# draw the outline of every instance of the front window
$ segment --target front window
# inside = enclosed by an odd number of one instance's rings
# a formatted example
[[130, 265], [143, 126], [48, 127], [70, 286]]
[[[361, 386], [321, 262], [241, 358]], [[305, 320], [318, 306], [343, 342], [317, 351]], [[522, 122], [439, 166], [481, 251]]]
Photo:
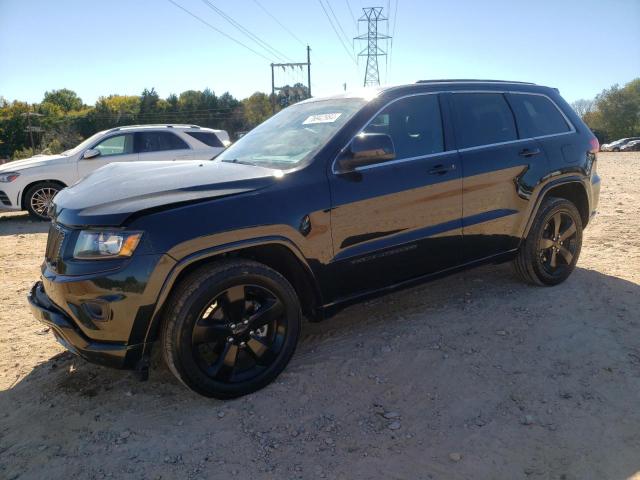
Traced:
[[62, 152], [62, 155], [71, 156], [76, 154], [91, 146], [94, 142], [103, 137], [106, 131], [102, 131], [93, 135], [82, 142], [75, 147], [66, 151]]
[[443, 131], [439, 104], [437, 95], [433, 94], [422, 95], [406, 97], [392, 103], [386, 107], [364, 128], [363, 133], [381, 133], [391, 136], [395, 149], [396, 159], [404, 159], [428, 155], [444, 151]]
[[124, 134], [110, 137], [104, 140], [93, 148], [99, 151], [101, 156], [106, 156], [128, 154], [133, 153], [133, 134]]
[[278, 169], [288, 169], [296, 167], [312, 157], [367, 101], [360, 98], [343, 98], [317, 101], [292, 105], [266, 121], [244, 136], [216, 158], [228, 162], [244, 163]]

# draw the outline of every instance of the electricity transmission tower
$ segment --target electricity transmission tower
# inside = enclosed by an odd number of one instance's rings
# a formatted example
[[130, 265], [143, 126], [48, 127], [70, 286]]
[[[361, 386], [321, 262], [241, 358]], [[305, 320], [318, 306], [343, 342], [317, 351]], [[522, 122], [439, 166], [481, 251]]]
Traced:
[[379, 75], [378, 56], [386, 56], [386, 52], [381, 49], [378, 45], [378, 40], [387, 40], [391, 38], [390, 36], [378, 33], [378, 22], [387, 21], [387, 17], [382, 16], [383, 7], [368, 7], [363, 9], [363, 15], [359, 18], [358, 22], [367, 22], [367, 33], [354, 37], [354, 40], [367, 40], [367, 46], [357, 56], [362, 57], [367, 56], [364, 82], [364, 86], [376, 86], [380, 84]]

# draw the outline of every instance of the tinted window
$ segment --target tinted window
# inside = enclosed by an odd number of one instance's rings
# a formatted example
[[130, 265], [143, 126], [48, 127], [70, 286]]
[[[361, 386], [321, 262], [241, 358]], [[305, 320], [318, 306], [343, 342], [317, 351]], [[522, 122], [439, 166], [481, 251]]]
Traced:
[[189, 148], [185, 142], [174, 134], [169, 132], [140, 132], [136, 134], [136, 150], [140, 153], [185, 149]]
[[517, 94], [510, 94], [509, 99], [517, 118], [521, 137], [524, 138], [540, 136], [566, 132], [571, 130], [569, 126], [556, 106], [546, 97], [539, 95]]
[[464, 148], [510, 141], [517, 139], [517, 132], [512, 112], [503, 95], [490, 93], [453, 94], [455, 110], [456, 135], [459, 148]]
[[93, 148], [100, 151], [101, 156], [107, 156], [133, 153], [133, 134], [124, 134], [110, 137], [97, 144]]
[[211, 132], [185, 132], [186, 134], [207, 145], [211, 147], [218, 147], [223, 148], [224, 146], [220, 140], [215, 133]]
[[389, 105], [369, 123], [363, 132], [368, 133], [382, 133], [390, 135], [394, 144], [397, 159], [416, 157], [443, 151], [443, 135], [439, 104], [437, 95], [419, 95], [401, 99]]
[[238, 141], [222, 152], [216, 159], [221, 161], [253, 164], [278, 169], [295, 167], [311, 159], [345, 124], [352, 116], [367, 103], [363, 98], [338, 98], [297, 103], [284, 109], [249, 132]]

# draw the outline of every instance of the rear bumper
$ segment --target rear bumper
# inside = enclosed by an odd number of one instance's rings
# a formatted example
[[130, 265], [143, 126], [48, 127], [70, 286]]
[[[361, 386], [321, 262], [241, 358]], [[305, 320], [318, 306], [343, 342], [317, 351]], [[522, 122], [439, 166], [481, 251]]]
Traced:
[[88, 339], [74, 323], [72, 319], [54, 305], [44, 291], [42, 282], [36, 282], [27, 296], [33, 315], [41, 322], [51, 328], [56, 338], [65, 348], [90, 362], [116, 368], [133, 369], [141, 358], [144, 348], [144, 344], [127, 345], [113, 342], [98, 342]]

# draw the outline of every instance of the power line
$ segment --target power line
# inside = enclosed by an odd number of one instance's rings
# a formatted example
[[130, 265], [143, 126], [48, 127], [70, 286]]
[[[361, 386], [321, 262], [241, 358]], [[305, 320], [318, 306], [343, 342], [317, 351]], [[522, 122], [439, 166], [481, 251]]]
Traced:
[[357, 22], [358, 23], [356, 19], [350, 4], [349, 0], [345, 0], [347, 6], [350, 14], [355, 25], [357, 26]]
[[281, 57], [287, 60], [292, 61], [291, 59], [281, 52], [270, 45], [254, 34], [219, 8], [213, 4], [208, 0], [202, 0], [206, 5], [223, 18], [242, 33], [264, 49], [271, 55], [273, 55], [279, 59]]
[[393, 40], [395, 37], [396, 25], [398, 8], [399, 0], [396, 0], [394, 13], [393, 20], [393, 24], [391, 37], [390, 42], [389, 63], [389, 68], [391, 68], [392, 64], [393, 44]]
[[348, 45], [350, 41], [349, 37], [346, 34], [344, 30], [341, 25], [341, 24], [334, 11], [329, 0], [326, 0], [327, 6], [328, 6], [333, 17], [340, 30], [342, 33], [346, 43]]
[[168, 0], [170, 3], [179, 8], [189, 15], [218, 33], [238, 44], [257, 55], [261, 57], [269, 62], [272, 60], [269, 58], [231, 36], [215, 27], [195, 14], [180, 5], [172, 0]]
[[357, 63], [352, 53], [345, 44], [342, 38], [335, 27], [322, 1], [323, 0], [318, 0], [326, 17], [335, 33], [338, 39], [343, 47], [345, 51], [354, 63]]
[[304, 42], [292, 32], [292, 31], [279, 21], [277, 17], [276, 17], [270, 12], [257, 0], [253, 0], [256, 5], [261, 9], [288, 33], [297, 41], [301, 44], [301, 45], [306, 46], [305, 42]]

